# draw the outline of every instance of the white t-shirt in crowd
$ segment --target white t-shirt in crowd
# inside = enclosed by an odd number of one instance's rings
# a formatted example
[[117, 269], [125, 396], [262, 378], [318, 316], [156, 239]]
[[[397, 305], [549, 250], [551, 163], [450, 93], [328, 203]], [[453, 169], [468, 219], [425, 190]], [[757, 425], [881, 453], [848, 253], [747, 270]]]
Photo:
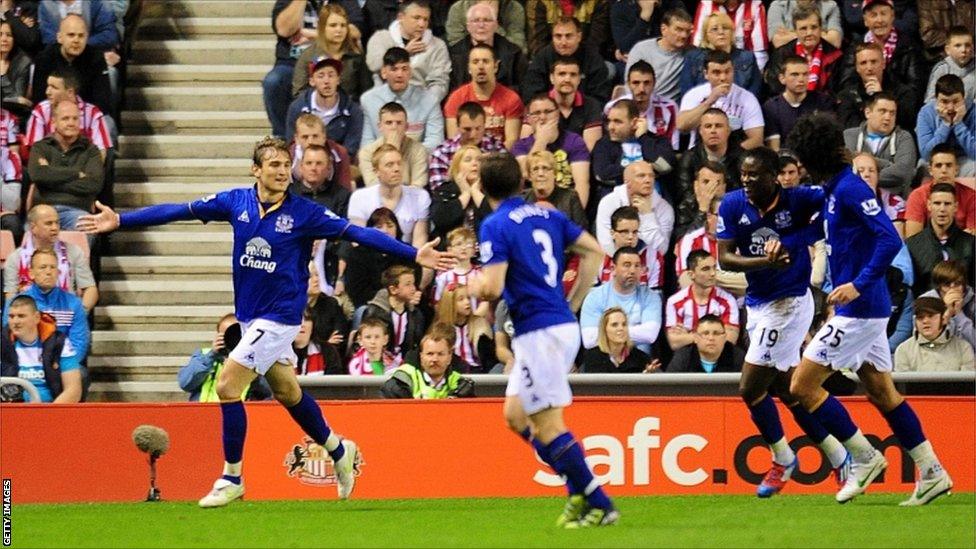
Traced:
[[[431, 201], [428, 193], [425, 189], [401, 185], [401, 199], [393, 210], [403, 233], [403, 242], [412, 243], [413, 230], [418, 221], [428, 220]], [[348, 218], [367, 220], [374, 211], [383, 205], [380, 193], [382, 184], [361, 188], [353, 192], [350, 198], [348, 208]]]
[[[764, 120], [761, 107], [756, 97], [749, 91], [737, 85], [733, 84], [728, 94], [719, 98], [712, 106], [728, 114], [731, 131], [746, 130], [764, 127]], [[689, 90], [683, 97], [680, 103], [680, 112], [688, 111], [697, 107], [707, 99], [712, 90], [711, 84], [707, 82]], [[691, 136], [690, 148], [696, 144], [697, 130]]]

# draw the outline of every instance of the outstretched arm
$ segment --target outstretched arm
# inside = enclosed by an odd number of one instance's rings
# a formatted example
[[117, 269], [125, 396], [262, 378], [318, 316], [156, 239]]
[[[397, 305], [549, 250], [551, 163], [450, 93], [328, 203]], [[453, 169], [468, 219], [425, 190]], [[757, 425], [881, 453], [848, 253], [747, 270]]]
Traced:
[[419, 249], [413, 247], [393, 238], [373, 228], [366, 228], [350, 224], [346, 227], [343, 237], [351, 241], [374, 248], [381, 251], [414, 261], [423, 266], [433, 269], [445, 270], [453, 268], [456, 261], [456, 256], [450, 253], [437, 251], [436, 246], [441, 242], [439, 238], [425, 244]]
[[190, 220], [196, 218], [188, 204], [164, 204], [151, 206], [124, 213], [120, 215], [111, 208], [96, 201], [95, 206], [99, 213], [80, 216], [77, 226], [80, 230], [89, 234], [112, 232], [122, 226], [140, 226], [159, 225], [179, 220]]

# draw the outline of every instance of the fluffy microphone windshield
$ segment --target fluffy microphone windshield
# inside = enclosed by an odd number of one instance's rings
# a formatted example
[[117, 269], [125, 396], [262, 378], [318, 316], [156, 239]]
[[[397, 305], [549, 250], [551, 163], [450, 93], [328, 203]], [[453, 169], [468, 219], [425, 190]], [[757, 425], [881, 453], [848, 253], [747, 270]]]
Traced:
[[158, 427], [149, 425], [140, 425], [134, 429], [132, 435], [133, 441], [138, 449], [149, 454], [154, 457], [158, 457], [165, 453], [169, 447], [169, 437], [166, 431]]

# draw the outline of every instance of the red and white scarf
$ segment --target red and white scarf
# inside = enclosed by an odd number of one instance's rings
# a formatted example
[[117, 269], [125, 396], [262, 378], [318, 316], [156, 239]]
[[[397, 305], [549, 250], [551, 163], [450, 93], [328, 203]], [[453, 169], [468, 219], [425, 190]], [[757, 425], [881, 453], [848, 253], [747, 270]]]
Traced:
[[[892, 27], [887, 37], [881, 45], [883, 50], [886, 66], [890, 65], [898, 42], [898, 34], [896, 29]], [[879, 42], [878, 38], [870, 31], [866, 33], [864, 41], [865, 43], [874, 42]]]
[[[370, 376], [375, 375], [372, 366], [372, 362], [369, 358], [368, 351], [364, 348], [360, 348], [350, 359], [348, 365], [348, 371], [350, 375], [359, 376]], [[381, 353], [381, 359], [384, 369], [384, 374], [396, 368], [400, 365], [400, 361], [391, 353], [385, 349]]]
[[796, 53], [807, 60], [809, 71], [808, 91], [817, 91], [822, 71], [823, 53], [823, 47], [822, 42], [818, 44], [812, 55], [808, 53], [805, 47], [798, 42], [796, 46]]
[[[22, 291], [31, 284], [33, 280], [30, 275], [30, 265], [33, 253], [35, 252], [35, 247], [32, 234], [28, 230], [23, 237], [20, 253], [20, 258], [18, 270], [18, 290]], [[71, 276], [71, 266], [68, 256], [67, 245], [63, 242], [59, 240], [54, 243], [53, 248], [58, 258], [58, 266], [59, 272], [58, 281], [58, 285], [62, 290], [69, 291]]]

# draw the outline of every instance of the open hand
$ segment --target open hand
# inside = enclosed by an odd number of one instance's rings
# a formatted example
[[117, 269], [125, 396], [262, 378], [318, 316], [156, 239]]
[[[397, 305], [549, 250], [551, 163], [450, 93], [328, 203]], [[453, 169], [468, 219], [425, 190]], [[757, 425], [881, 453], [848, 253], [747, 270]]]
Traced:
[[111, 208], [96, 200], [95, 205], [97, 212], [96, 214], [87, 214], [79, 217], [76, 225], [77, 229], [88, 234], [94, 234], [111, 232], [120, 226], [120, 216]]
[[442, 270], [452, 269], [456, 265], [457, 261], [456, 255], [450, 252], [442, 252], [437, 250], [436, 247], [440, 242], [440, 238], [428, 242], [418, 250], [415, 261], [422, 266], [433, 269]]

